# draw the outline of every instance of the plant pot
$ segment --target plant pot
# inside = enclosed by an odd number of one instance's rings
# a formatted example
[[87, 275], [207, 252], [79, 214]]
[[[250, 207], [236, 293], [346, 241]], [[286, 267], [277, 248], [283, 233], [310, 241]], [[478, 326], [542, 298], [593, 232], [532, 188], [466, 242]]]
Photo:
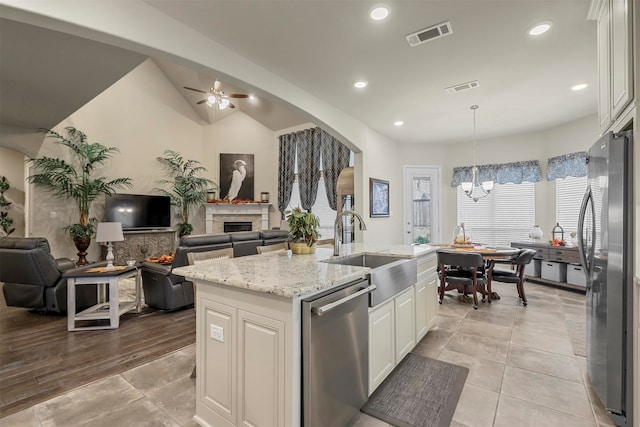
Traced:
[[78, 252], [77, 254], [79, 258], [76, 262], [77, 266], [88, 264], [88, 262], [86, 259], [87, 253], [86, 251], [90, 245], [91, 239], [74, 238], [74, 243]]
[[290, 247], [292, 252], [292, 254], [311, 254], [315, 253], [315, 242], [312, 246], [308, 247], [306, 242], [289, 242]]

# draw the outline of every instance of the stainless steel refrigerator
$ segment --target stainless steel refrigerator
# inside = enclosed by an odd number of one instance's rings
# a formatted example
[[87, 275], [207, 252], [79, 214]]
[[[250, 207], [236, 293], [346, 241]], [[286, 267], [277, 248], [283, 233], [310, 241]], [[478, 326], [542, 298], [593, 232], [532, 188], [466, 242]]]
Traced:
[[618, 133], [608, 133], [598, 140], [589, 150], [587, 160], [588, 179], [586, 192], [581, 206], [578, 235], [580, 254], [587, 280], [587, 313], [587, 359], [589, 380], [617, 426], [632, 426], [633, 392], [633, 349], [632, 246], [633, 242], [632, 213], [633, 176], [632, 171], [632, 131]]

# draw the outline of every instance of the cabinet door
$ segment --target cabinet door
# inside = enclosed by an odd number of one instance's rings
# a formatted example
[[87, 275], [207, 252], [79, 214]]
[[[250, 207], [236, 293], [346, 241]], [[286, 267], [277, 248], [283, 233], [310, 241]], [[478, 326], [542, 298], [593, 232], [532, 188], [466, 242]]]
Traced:
[[394, 301], [392, 300], [378, 306], [370, 311], [369, 316], [369, 395], [375, 390], [395, 367], [395, 324]]
[[612, 122], [611, 114], [610, 61], [610, 14], [608, 4], [606, 1], [602, 4], [597, 23], [597, 46], [598, 68], [598, 116], [600, 128], [603, 132], [607, 129]]
[[238, 336], [240, 362], [238, 367], [239, 425], [254, 426], [271, 426], [275, 427], [285, 425], [285, 400], [284, 396], [285, 374], [285, 346], [284, 339], [285, 327], [283, 322], [256, 314], [240, 310], [238, 314]]
[[415, 321], [416, 341], [419, 342], [426, 334], [428, 330], [427, 321], [427, 303], [428, 305], [427, 296], [427, 279], [419, 281], [414, 287], [415, 293]]
[[613, 122], [633, 98], [632, 75], [631, 61], [632, 57], [631, 47], [632, 43], [631, 20], [631, 2], [628, 0], [610, 0], [610, 32], [611, 38], [610, 49], [610, 67], [611, 79], [610, 83], [611, 91], [611, 118]]
[[399, 363], [411, 350], [415, 345], [415, 301], [414, 288], [412, 287], [395, 297], [396, 336], [396, 363]]
[[438, 283], [437, 274], [435, 270], [434, 270], [429, 277], [427, 281], [426, 298], [426, 323], [427, 331], [434, 327], [437, 321], [438, 312], [439, 308], [438, 299]]
[[236, 374], [237, 346], [235, 325], [237, 316], [237, 309], [206, 298], [202, 298], [197, 310], [197, 324], [198, 344], [196, 365], [198, 378], [197, 405], [203, 409], [199, 412], [210, 413], [213, 419], [217, 415], [235, 426], [237, 418], [237, 396], [236, 392], [237, 382]]

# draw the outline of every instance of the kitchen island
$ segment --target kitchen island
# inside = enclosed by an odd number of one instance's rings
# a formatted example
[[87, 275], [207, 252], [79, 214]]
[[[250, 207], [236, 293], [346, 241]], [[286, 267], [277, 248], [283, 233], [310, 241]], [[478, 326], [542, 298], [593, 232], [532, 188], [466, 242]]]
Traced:
[[[370, 268], [321, 262], [333, 258], [331, 249], [319, 247], [313, 255], [294, 255], [285, 251], [253, 256], [221, 260], [175, 269], [173, 273], [182, 275], [194, 281], [197, 290], [196, 307], [197, 314], [196, 349], [197, 378], [196, 383], [196, 421], [203, 426], [299, 426], [302, 418], [302, 301], [312, 296], [357, 280], [367, 277]], [[341, 247], [340, 257], [361, 253], [383, 253], [401, 258], [433, 258], [433, 249], [428, 247], [397, 245], [374, 245], [352, 244]], [[416, 317], [415, 290], [411, 288], [411, 319], [415, 322]], [[413, 346], [418, 336], [411, 324]], [[391, 346], [394, 357], [396, 346]]]

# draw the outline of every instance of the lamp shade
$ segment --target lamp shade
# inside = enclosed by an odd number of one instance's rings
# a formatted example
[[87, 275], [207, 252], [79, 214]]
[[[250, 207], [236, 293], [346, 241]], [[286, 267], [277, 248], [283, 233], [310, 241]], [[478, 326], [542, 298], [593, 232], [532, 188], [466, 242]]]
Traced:
[[100, 222], [97, 226], [96, 238], [96, 242], [106, 242], [123, 241], [124, 239], [121, 223], [119, 222]]

